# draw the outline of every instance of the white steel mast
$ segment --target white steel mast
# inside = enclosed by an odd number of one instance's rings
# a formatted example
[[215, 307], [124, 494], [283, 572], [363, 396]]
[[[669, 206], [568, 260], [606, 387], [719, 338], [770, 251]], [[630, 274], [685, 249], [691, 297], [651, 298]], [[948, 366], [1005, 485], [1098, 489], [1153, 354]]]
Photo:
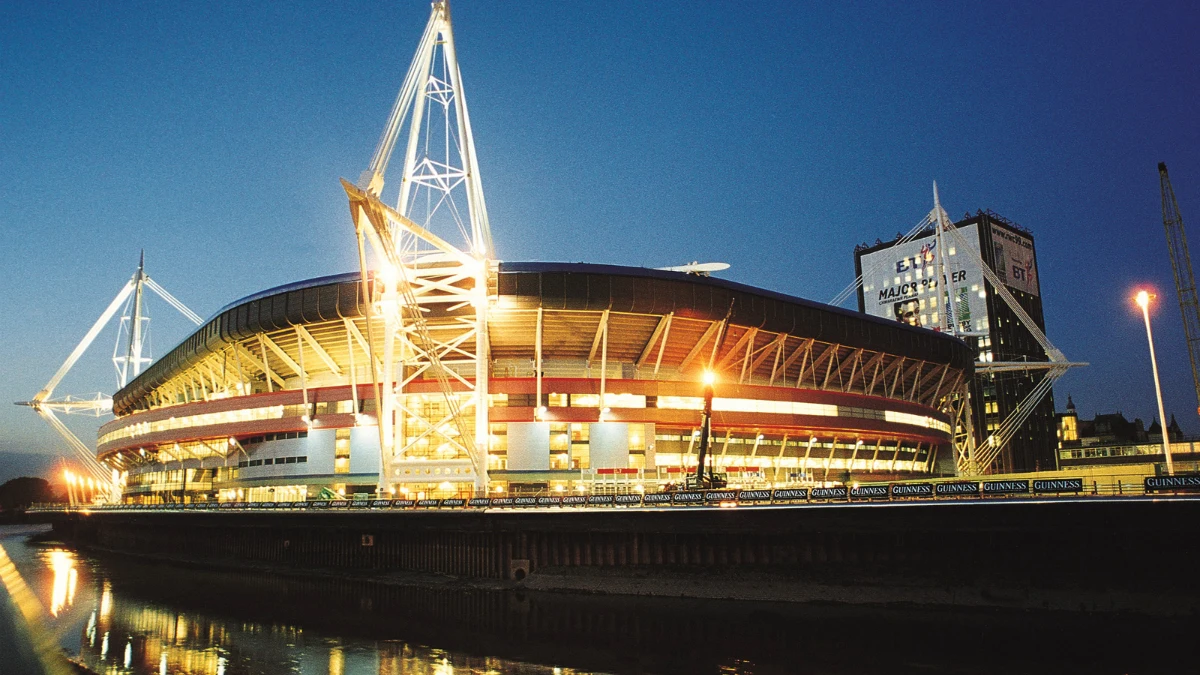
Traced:
[[[376, 397], [381, 460], [378, 488], [381, 495], [393, 489], [403, 464], [419, 443], [435, 443], [469, 460], [476, 492], [486, 489], [489, 428], [488, 403], [489, 356], [487, 322], [489, 283], [495, 268], [491, 234], [447, 2], [433, 2], [432, 12], [368, 169], [355, 185], [343, 180], [357, 236], [367, 318], [368, 341]], [[382, 202], [386, 171], [396, 143], [407, 127], [407, 143], [395, 208]], [[410, 395], [407, 388], [416, 378], [436, 380], [445, 407], [416, 404], [419, 395]], [[426, 316], [435, 311], [453, 316], [459, 331], [431, 330]], [[374, 272], [367, 259], [367, 244], [377, 259]]]
[[[901, 245], [928, 234], [928, 228], [933, 227], [933, 277], [936, 281], [934, 296], [939, 304], [938, 329], [960, 338], [984, 337], [990, 333], [962, 325], [948, 243], [954, 243], [957, 253], [977, 265], [993, 290], [1013, 312], [1046, 354], [1047, 361], [977, 361], [974, 365], [975, 373], [1029, 372], [1044, 371], [1045, 375], [980, 447], [976, 447], [972, 426], [969, 399], [969, 388], [965, 386], [947, 402], [949, 412], [954, 420], [954, 440], [956, 451], [956, 464], [960, 475], [978, 475], [986, 471], [1044, 397], [1051, 391], [1053, 384], [1071, 368], [1088, 365], [1083, 362], [1071, 362], [1049, 340], [1007, 288], [1005, 284], [957, 229], [941, 204], [937, 184], [933, 182], [934, 208], [915, 226], [893, 245]], [[865, 278], [877, 278], [886, 261], [880, 258], [870, 270], [866, 270], [832, 300], [831, 304], [840, 306], [862, 286]]]
[[[99, 393], [83, 398], [68, 395], [58, 399], [50, 398], [59, 384], [92, 344], [112, 318], [125, 306], [126, 314], [120, 318], [119, 326], [128, 326], [131, 332], [127, 341], [122, 341], [122, 333], [119, 327], [113, 360], [117, 373], [118, 388], [123, 388], [131, 378], [130, 366], [134, 378], [141, 372], [141, 366], [152, 359], [143, 356], [143, 339], [142, 322], [150, 320], [144, 316], [143, 288], [148, 287], [196, 325], [202, 324], [202, 319], [145, 274], [143, 252], [136, 272], [124, 285], [44, 387], [29, 401], [19, 402], [15, 404], [33, 408], [66, 442], [86, 471], [101, 485], [115, 484], [115, 478], [110, 470], [96, 459], [95, 452], [76, 435], [58, 418], [57, 413], [99, 416], [111, 413], [113, 404], [112, 396]], [[127, 346], [124, 356], [117, 356], [123, 343]]]

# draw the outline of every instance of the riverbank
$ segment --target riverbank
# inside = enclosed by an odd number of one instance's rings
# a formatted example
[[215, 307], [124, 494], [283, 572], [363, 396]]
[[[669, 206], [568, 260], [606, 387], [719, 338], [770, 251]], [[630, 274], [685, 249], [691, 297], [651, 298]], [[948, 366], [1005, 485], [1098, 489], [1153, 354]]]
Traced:
[[[1105, 614], [1138, 614], [1163, 617], [1200, 617], [1200, 596], [1172, 587], [1164, 591], [1119, 589], [1039, 588], [1009, 578], [1008, 583], [964, 584], [960, 575], [947, 574], [946, 584], [925, 584], [898, 576], [875, 575], [847, 579], [836, 573], [798, 572], [791, 570], [748, 570], [744, 568], [646, 567], [544, 567], [530, 573], [519, 581], [457, 576], [418, 571], [290, 566], [232, 559], [222, 561], [185, 559], [171, 556], [136, 554], [94, 546], [81, 546], [82, 550], [99, 556], [169, 564], [181, 569], [250, 572], [282, 578], [368, 582], [377, 584], [430, 589], [450, 588], [489, 591], [526, 591], [620, 597], [671, 598], [804, 605], [1023, 611]], [[31, 539], [34, 544], [72, 546], [48, 532]]]

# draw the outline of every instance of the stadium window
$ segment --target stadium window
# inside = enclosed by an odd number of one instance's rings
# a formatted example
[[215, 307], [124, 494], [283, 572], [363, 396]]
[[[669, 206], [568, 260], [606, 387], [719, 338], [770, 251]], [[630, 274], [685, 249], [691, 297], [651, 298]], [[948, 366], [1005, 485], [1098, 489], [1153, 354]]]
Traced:
[[599, 407], [599, 394], [572, 394], [570, 397], [570, 407], [585, 407], [594, 408]]

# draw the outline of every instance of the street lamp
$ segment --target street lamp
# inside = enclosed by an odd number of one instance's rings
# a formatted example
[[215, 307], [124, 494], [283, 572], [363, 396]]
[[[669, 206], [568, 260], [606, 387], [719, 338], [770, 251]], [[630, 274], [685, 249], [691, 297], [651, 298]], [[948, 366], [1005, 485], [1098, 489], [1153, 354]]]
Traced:
[[1162, 442], [1168, 475], [1173, 477], [1174, 471], [1165, 415], [1150, 323], [1148, 311], [1149, 304], [1156, 296], [1144, 290], [1139, 290], [1135, 297], [1136, 304], [1141, 308], [1146, 328], [1152, 367], [1162, 438]]
[[[714, 394], [713, 387], [715, 380], [715, 374], [710, 370], [705, 370], [702, 379], [704, 386], [703, 390], [704, 404], [696, 476], [696, 489], [703, 489], [706, 484], [704, 475], [708, 445], [711, 432], [712, 403]], [[707, 485], [712, 486], [714, 475], [710, 468]]]

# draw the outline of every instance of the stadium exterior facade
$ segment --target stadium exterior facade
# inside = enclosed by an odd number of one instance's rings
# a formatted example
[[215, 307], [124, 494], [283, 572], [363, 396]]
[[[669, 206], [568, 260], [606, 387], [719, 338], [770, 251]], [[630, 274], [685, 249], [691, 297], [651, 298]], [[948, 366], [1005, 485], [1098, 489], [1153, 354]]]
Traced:
[[265, 291], [230, 304], [113, 396], [115, 418], [99, 430], [97, 457], [120, 475], [125, 502], [288, 501], [377, 492], [433, 498], [480, 492], [531, 493], [656, 491], [678, 482], [696, 463], [704, 370], [716, 372], [712, 456], [733, 487], [812, 485], [954, 474], [954, 407], [972, 378], [974, 349], [947, 335], [710, 277], [638, 268], [584, 264], [492, 263], [487, 274], [487, 340], [470, 339], [472, 308], [432, 304], [425, 321], [445, 347], [441, 362], [465, 402], [477, 376], [477, 344], [486, 345], [487, 434], [466, 430], [484, 441], [488, 473], [483, 481], [445, 427], [424, 427], [416, 422], [449, 414], [447, 395], [427, 370], [398, 359], [395, 380], [397, 451], [384, 478], [376, 416], [376, 380], [370, 355], [381, 353], [382, 318], [367, 319], [364, 285], [358, 273], [313, 279]]

